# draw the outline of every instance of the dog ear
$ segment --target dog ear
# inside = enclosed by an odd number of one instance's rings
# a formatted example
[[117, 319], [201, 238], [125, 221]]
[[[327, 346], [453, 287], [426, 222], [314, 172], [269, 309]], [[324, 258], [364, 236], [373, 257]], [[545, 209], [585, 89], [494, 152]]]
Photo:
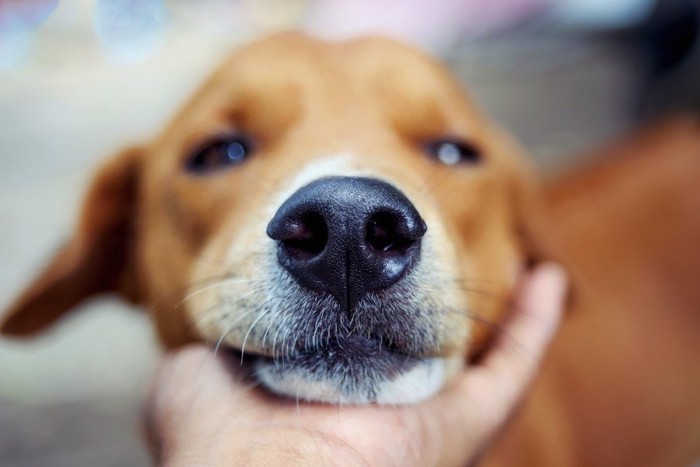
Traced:
[[0, 332], [9, 335], [29, 335], [43, 329], [86, 298], [99, 293], [116, 291], [134, 301], [138, 298], [128, 271], [134, 267], [130, 264], [138, 187], [138, 177], [141, 151], [137, 149], [128, 149], [109, 161], [98, 171], [88, 190], [73, 237], [61, 248], [46, 267], [24, 291], [9, 308], [0, 321]]

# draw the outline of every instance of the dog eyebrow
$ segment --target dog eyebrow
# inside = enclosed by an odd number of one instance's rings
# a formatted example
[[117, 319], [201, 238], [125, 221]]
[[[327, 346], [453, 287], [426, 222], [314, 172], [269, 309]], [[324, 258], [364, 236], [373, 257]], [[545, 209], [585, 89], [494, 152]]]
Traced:
[[226, 100], [222, 109], [222, 114], [227, 121], [246, 132], [252, 133], [259, 136], [273, 135], [289, 127], [298, 117], [302, 110], [302, 98], [303, 90], [292, 81], [277, 77], [270, 80], [250, 82], [244, 81], [236, 84], [231, 97]]

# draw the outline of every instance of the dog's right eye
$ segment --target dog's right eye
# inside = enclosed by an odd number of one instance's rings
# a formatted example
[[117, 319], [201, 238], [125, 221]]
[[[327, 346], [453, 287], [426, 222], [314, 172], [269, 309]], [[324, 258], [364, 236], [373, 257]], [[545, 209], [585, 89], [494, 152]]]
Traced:
[[480, 163], [482, 158], [480, 150], [474, 145], [466, 141], [456, 138], [446, 138], [428, 142], [424, 147], [424, 151], [432, 158], [447, 166], [464, 165], [474, 165]]
[[251, 142], [246, 138], [239, 136], [234, 137], [220, 138], [206, 143], [197, 149], [186, 162], [186, 168], [189, 172], [196, 173], [206, 173], [220, 170], [243, 163], [249, 156], [252, 150]]

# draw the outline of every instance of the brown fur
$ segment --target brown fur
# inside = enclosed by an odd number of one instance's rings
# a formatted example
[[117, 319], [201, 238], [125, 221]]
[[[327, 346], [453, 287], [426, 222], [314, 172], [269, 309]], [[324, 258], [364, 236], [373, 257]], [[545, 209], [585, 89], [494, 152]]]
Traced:
[[[268, 39], [238, 53], [218, 71], [153, 143], [124, 153], [106, 165], [92, 183], [75, 237], [10, 308], [1, 329], [3, 333], [21, 335], [37, 332], [87, 296], [113, 291], [152, 310], [159, 336], [166, 347], [175, 347], [201, 338], [180, 302], [192, 285], [192, 271], [199, 267], [216, 269], [232, 231], [247, 222], [251, 213], [262, 209], [270, 189], [303, 164], [342, 151], [353, 151], [357, 164], [387, 176], [411, 193], [426, 193], [433, 204], [418, 198], [422, 211], [433, 210], [445, 221], [446, 234], [460, 259], [458, 279], [475, 273], [501, 297], [513, 286], [514, 274], [526, 259], [551, 258], [553, 245], [560, 244], [576, 283], [576, 301], [529, 400], [488, 460], [499, 465], [684, 465], [700, 452], [700, 389], [698, 325], [700, 261], [696, 244], [700, 234], [700, 198], [694, 194], [700, 173], [696, 155], [700, 150], [697, 122], [676, 122], [608, 150], [614, 160], [550, 184], [545, 194], [554, 226], [548, 228], [534, 183], [523, 164], [516, 146], [477, 111], [439, 64], [391, 42], [374, 38], [332, 45], [318, 43], [296, 34]], [[261, 149], [244, 167], [216, 177], [198, 178], [182, 174], [182, 159], [206, 136], [233, 126], [254, 136]], [[482, 149], [486, 163], [473, 170], [454, 170], [427, 160], [417, 148], [424, 140], [445, 135], [460, 135]], [[454, 338], [447, 337], [445, 351], [475, 352], [487, 342], [490, 328], [477, 326], [465, 343], [465, 316], [454, 316], [445, 323]], [[507, 301], [480, 296], [469, 298], [480, 319], [497, 324]]]
[[560, 242], [575, 280], [576, 296], [525, 407], [489, 460], [495, 465], [640, 466], [686, 466], [700, 458], [700, 292], [700, 197], [697, 190], [700, 177], [700, 119], [682, 116], [628, 137], [594, 154], [595, 164], [550, 182], [545, 192], [552, 220], [554, 240]]
[[[43, 277], [11, 306], [2, 329], [7, 334], [25, 334], [39, 330], [41, 325], [67, 311], [80, 297], [108, 291], [125, 292], [124, 283], [129, 284], [127, 297], [151, 309], [162, 343], [171, 348], [199, 339], [179, 304], [184, 294], [192, 288], [190, 275], [199, 260], [221, 256], [230, 235], [224, 231], [251, 212], [259, 211], [270, 191], [303, 164], [343, 151], [352, 151], [362, 169], [371, 169], [415, 193], [426, 192], [436, 205], [425, 209], [439, 212], [459, 257], [469, 257], [470, 265], [457, 272], [456, 282], [476, 272], [478, 281], [489, 285], [489, 296], [474, 294], [471, 308], [486, 322], [496, 321], [505, 308], [505, 293], [511, 288], [523, 255], [542, 255], [545, 242], [537, 239], [532, 182], [520, 160], [518, 148], [476, 110], [442, 66], [411, 50], [387, 40], [373, 38], [342, 44], [325, 44], [294, 34], [264, 40], [238, 53], [217, 72], [152, 143], [111, 161], [94, 181], [85, 203], [78, 232], [71, 244], [91, 243], [70, 258], [75, 273], [64, 277], [64, 256], [57, 256]], [[254, 136], [261, 148], [245, 167], [217, 177], [199, 178], [183, 174], [182, 161], [207, 136], [232, 126]], [[462, 135], [484, 151], [486, 163], [472, 170], [454, 170], [432, 162], [420, 153], [420, 145], [427, 139], [446, 135]], [[116, 277], [87, 289], [83, 277], [96, 277], [91, 263], [108, 254], [129, 263], [109, 270]], [[474, 330], [472, 350], [488, 339], [489, 327], [478, 326]], [[466, 329], [467, 316], [454, 314], [445, 329]], [[463, 337], [441, 347], [464, 352], [467, 343]], [[92, 235], [119, 239], [123, 246], [115, 250]], [[103, 200], [99, 194], [110, 190], [128, 194], [122, 199]], [[58, 300], [50, 292], [54, 283], [60, 283]], [[210, 260], [213, 270], [220, 268], [216, 260]]]

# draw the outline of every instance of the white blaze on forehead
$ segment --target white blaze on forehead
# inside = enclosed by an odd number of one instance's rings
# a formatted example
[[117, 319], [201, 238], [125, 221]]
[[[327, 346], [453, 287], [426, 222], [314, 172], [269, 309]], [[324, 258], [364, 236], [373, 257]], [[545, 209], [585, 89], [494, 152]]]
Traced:
[[302, 187], [316, 180], [327, 177], [336, 176], [376, 176], [378, 175], [360, 167], [357, 163], [353, 163], [353, 158], [351, 154], [347, 153], [341, 153], [341, 154], [318, 158], [314, 160], [302, 167], [295, 173], [282, 183], [282, 189], [272, 204], [275, 210], [293, 194]]
[[290, 188], [295, 190], [317, 179], [330, 176], [339, 176], [358, 175], [362, 172], [357, 164], [352, 164], [352, 155], [347, 153], [326, 157], [320, 158], [309, 163], [302, 167], [294, 176], [290, 184]]

